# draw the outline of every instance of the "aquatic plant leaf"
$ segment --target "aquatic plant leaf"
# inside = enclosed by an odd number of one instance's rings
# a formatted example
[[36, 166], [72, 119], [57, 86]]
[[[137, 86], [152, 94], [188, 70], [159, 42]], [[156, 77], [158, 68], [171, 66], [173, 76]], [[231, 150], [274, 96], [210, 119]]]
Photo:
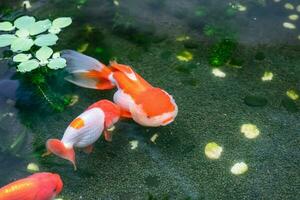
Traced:
[[68, 26], [72, 23], [72, 19], [69, 17], [61, 17], [56, 19], [55, 19], [52, 24], [52, 26], [56, 28], [60, 28], [60, 29]]
[[39, 62], [35, 59], [31, 59], [33, 60], [30, 60], [23, 62], [17, 66], [17, 71], [22, 72], [22, 73], [31, 71], [39, 67]]
[[16, 39], [17, 37], [15, 35], [7, 34], [2, 34], [4, 35], [0, 35], [0, 47], [4, 47], [10, 45], [11, 45], [12, 41]]
[[31, 54], [25, 54], [22, 53], [18, 54], [13, 57], [13, 61], [16, 62], [24, 62], [30, 59], [32, 56]]
[[48, 29], [49, 33], [56, 34], [60, 33], [61, 29], [56, 27], [51, 26], [49, 30]]
[[58, 39], [59, 38], [55, 35], [50, 33], [48, 34], [40, 35], [34, 42], [35, 45], [43, 47], [41, 46], [50, 46], [56, 44], [56, 43]]
[[63, 58], [54, 58], [56, 59], [52, 59], [47, 66], [51, 69], [57, 69], [64, 68], [66, 65], [66, 60]]
[[0, 25], [0, 31], [11, 31], [15, 29], [15, 27], [9, 22], [1, 22]]
[[16, 31], [16, 33], [15, 33], [18, 37], [26, 39], [24, 38], [27, 38], [29, 35], [29, 31], [26, 30], [26, 29], [23, 29]]
[[49, 59], [53, 52], [54, 51], [50, 48], [46, 46], [41, 47], [36, 53], [36, 56], [39, 60], [43, 62], [47, 61], [47, 59]]
[[262, 107], [266, 105], [268, 101], [264, 97], [254, 96], [246, 96], [244, 99], [245, 104], [247, 104], [249, 106]]
[[46, 20], [42, 20], [34, 23], [29, 27], [29, 31], [30, 35], [36, 35], [44, 32], [50, 28], [51, 26], [51, 21], [47, 19]]
[[52, 56], [52, 58], [59, 58], [60, 56], [60, 52], [55, 52]]
[[11, 44], [11, 50], [14, 52], [22, 51], [26, 51], [30, 50], [30, 49], [33, 45], [34, 43], [32, 39], [22, 38], [18, 38], [14, 40], [13, 40]]
[[34, 23], [35, 23], [35, 18], [33, 17], [27, 16], [23, 16], [19, 18], [14, 21], [14, 26], [18, 28], [19, 29], [27, 29], [27, 31], [29, 27]]

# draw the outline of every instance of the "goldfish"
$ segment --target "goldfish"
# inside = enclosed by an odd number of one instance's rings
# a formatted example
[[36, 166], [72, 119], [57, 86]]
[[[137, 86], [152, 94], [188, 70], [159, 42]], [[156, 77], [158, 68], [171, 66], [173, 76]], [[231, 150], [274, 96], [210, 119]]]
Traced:
[[52, 153], [60, 157], [69, 161], [73, 164], [75, 170], [77, 169], [75, 159], [75, 154], [74, 147], [81, 148], [87, 153], [91, 153], [93, 149], [93, 143], [98, 140], [102, 133], [104, 131], [104, 136], [107, 141], [111, 141], [112, 137], [111, 131], [115, 123], [119, 120], [120, 116], [120, 110], [119, 106], [110, 101], [106, 100], [100, 100], [90, 106], [81, 114], [72, 121], [69, 125], [65, 131], [63, 136], [61, 140], [55, 139], [51, 139], [47, 140], [46, 144], [47, 152], [42, 156], [46, 156], [52, 154]]
[[44, 172], [40, 173], [37, 173], [22, 179], [18, 180], [7, 185], [1, 188], [0, 189], [0, 200], [51, 200], [55, 198], [62, 190], [63, 186], [63, 182], [58, 174]]
[[65, 79], [72, 83], [82, 87], [101, 90], [106, 90], [116, 88], [118, 89], [114, 94], [113, 99], [116, 104], [120, 106], [121, 110], [121, 117], [131, 118], [140, 125], [152, 127], [164, 126], [173, 122], [178, 112], [178, 108], [173, 97], [164, 90], [158, 87], [154, 87], [144, 79], [129, 66], [120, 64], [115, 61], [110, 62], [109, 66], [107, 66], [95, 59], [72, 50], [66, 50], [61, 54], [67, 61], [67, 69], [70, 75]]

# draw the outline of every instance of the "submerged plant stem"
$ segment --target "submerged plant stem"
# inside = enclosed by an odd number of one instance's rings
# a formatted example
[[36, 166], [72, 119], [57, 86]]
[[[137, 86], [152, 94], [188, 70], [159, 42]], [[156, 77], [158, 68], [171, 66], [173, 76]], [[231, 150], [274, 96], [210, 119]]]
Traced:
[[50, 104], [52, 108], [55, 108], [55, 105], [49, 98], [39, 84], [38, 86], [37, 84], [37, 87], [41, 93], [42, 95], [49, 104]]

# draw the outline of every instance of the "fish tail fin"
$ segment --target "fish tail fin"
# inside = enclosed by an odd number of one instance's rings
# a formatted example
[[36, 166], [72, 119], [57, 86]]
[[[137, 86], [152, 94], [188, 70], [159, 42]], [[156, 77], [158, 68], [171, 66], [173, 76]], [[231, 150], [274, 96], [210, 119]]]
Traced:
[[64, 144], [64, 143], [57, 139], [49, 139], [48, 141], [47, 139], [46, 146], [49, 153], [52, 153], [62, 158], [70, 161], [73, 165], [75, 170], [77, 169], [75, 159], [75, 152], [73, 148], [74, 147], [66, 147]]
[[102, 90], [111, 89], [115, 87], [115, 85], [110, 79], [111, 74], [112, 76], [112, 71], [106, 66], [95, 59], [91, 57], [85, 55], [71, 50], [64, 50], [62, 53], [62, 57], [66, 59], [67, 63], [67, 67], [66, 68], [69, 74], [65, 79], [70, 82], [76, 85], [87, 88]]

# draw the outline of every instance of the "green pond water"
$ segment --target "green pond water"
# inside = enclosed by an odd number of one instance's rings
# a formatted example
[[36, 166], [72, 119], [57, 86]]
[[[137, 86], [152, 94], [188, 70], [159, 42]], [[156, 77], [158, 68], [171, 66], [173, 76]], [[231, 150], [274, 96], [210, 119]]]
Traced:
[[[300, 94], [300, 19], [292, 20], [291, 15], [300, 15], [300, 2], [295, 0], [282, 0], [278, 2], [271, 0], [245, 0], [241, 1], [215, 0], [118, 0], [40, 0], [30, 1], [32, 7], [24, 11], [21, 5], [22, 1], [10, 0], [0, 1], [1, 20], [12, 20], [21, 15], [32, 15], [39, 19], [71, 16], [74, 22], [61, 33], [56, 48], [77, 50], [100, 60], [107, 65], [111, 59], [131, 66], [143, 77], [153, 85], [165, 89], [175, 98], [179, 111], [176, 121], [166, 127], [152, 128], [143, 127], [129, 120], [122, 120], [116, 126], [112, 143], [106, 142], [102, 137], [97, 141], [93, 153], [88, 155], [79, 150], [76, 151], [78, 170], [74, 171], [69, 162], [55, 156], [41, 157], [45, 151], [45, 141], [50, 138], [61, 138], [67, 125], [91, 104], [101, 99], [111, 99], [115, 91], [99, 91], [81, 88], [65, 81], [66, 72], [62, 69], [51, 73], [41, 89], [29, 81], [34, 73], [18, 74], [7, 60], [1, 60], [0, 66], [0, 186], [32, 174], [26, 170], [29, 163], [36, 163], [42, 171], [54, 172], [60, 174], [64, 182], [64, 190], [58, 197], [65, 200], [130, 199], [299, 199], [300, 193], [300, 111], [300, 101], [296, 94], [288, 96], [287, 92]], [[211, 160], [205, 155], [204, 148], [210, 142], [215, 142], [222, 147], [223, 151], [219, 159]], [[259, 130], [259, 135], [254, 139], [246, 138], [240, 129], [243, 124], [254, 124]], [[249, 170], [238, 176], [231, 173], [231, 167], [238, 162], [245, 162]], [[295, 27], [285, 28], [283, 23], [292, 23]], [[79, 100], [71, 105], [68, 97]], [[155, 134], [159, 135], [154, 142], [150, 140]], [[269, 76], [262, 80], [265, 73]], [[287, 3], [293, 4], [292, 8]]]

